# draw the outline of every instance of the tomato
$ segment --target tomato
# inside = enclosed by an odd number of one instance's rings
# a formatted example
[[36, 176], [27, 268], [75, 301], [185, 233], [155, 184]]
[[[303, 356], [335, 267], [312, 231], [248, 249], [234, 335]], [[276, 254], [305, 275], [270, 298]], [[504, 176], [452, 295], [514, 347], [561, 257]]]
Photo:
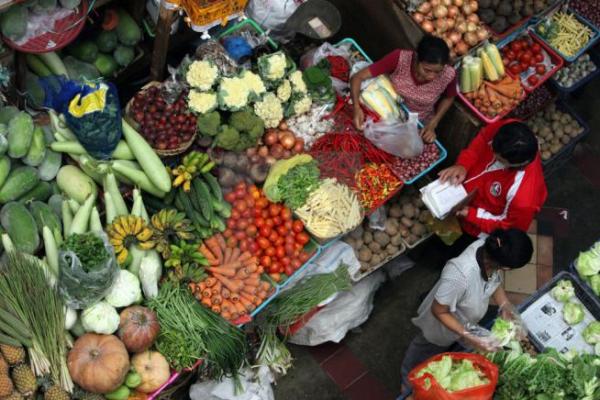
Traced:
[[254, 198], [250, 196], [246, 196], [244, 199], [249, 208], [255, 206], [255, 200]]
[[269, 202], [266, 198], [262, 197], [255, 201], [255, 207], [259, 209], [263, 209], [267, 207], [269, 203]]
[[285, 253], [289, 256], [293, 255], [295, 248], [294, 250], [294, 245], [289, 243], [286, 243], [284, 247], [285, 251]]
[[298, 242], [297, 242], [293, 244], [294, 248], [295, 252], [294, 250], [295, 255], [297, 253], [304, 248], [304, 245]]
[[237, 239], [238, 241], [242, 241], [246, 239], [246, 235], [244, 231], [237, 231], [236, 233], [235, 231], [234, 238]]
[[237, 220], [238, 219], [241, 217], [241, 214], [238, 210], [234, 208], [231, 212], [230, 218], [233, 219]]
[[234, 237], [233, 236], [229, 238], [228, 238], [226, 242], [227, 247], [236, 248], [238, 244], [238, 240]]
[[227, 202], [232, 203], [234, 202], [236, 198], [235, 193], [236, 192], [232, 191], [226, 194], [225, 194], [224, 198]]
[[277, 258], [281, 260], [281, 259], [285, 257], [285, 250], [283, 246], [277, 246], [275, 250], [275, 254]]
[[290, 220], [286, 220], [286, 222], [284, 224], [285, 228], [289, 231], [290, 230], [292, 230], [293, 226], [293, 222]]
[[259, 217], [255, 219], [254, 224], [257, 227], [255, 228], [260, 228], [266, 225], [265, 222], [265, 220], [261, 217]]
[[251, 224], [246, 228], [246, 235], [250, 237], [252, 237], [256, 236], [258, 230], [256, 226]]
[[247, 190], [247, 186], [245, 181], [241, 180], [234, 188], [234, 190], [241, 190], [245, 191]]
[[284, 237], [288, 234], [289, 230], [284, 226], [282, 225], [278, 225], [276, 229], [277, 233], [281, 236]]
[[510, 60], [507, 58], [502, 58], [503, 65], [505, 66], [505, 67], [509, 65], [511, 60]]
[[267, 238], [260, 237], [257, 239], [257, 243], [258, 247], [264, 250], [270, 247], [270, 243]]
[[235, 209], [242, 213], [248, 209], [248, 206], [244, 199], [238, 199], [234, 204]]
[[303, 263], [307, 262], [310, 258], [310, 254], [307, 252], [301, 252], [299, 256], [300, 261]]
[[509, 46], [510, 46], [510, 50], [511, 50], [514, 52], [519, 52], [517, 51], [521, 50], [522, 46], [520, 41], [516, 40], [516, 41], [511, 42]]
[[272, 265], [272, 261], [271, 257], [267, 256], [264, 256], [260, 258], [260, 264], [264, 267], [268, 268]]
[[296, 240], [293, 234], [288, 234], [290, 235], [286, 235], [285, 240], [286, 244], [288, 243], [292, 245], [294, 244]]
[[282, 220], [280, 216], [275, 216], [273, 217], [274, 225], [277, 226], [281, 226], [283, 221]]
[[266, 219], [265, 220], [270, 217], [268, 210], [263, 210], [261, 214], [262, 218]]
[[273, 219], [269, 218], [268, 218], [266, 219], [265, 220], [265, 225], [272, 228], [273, 226], [274, 228], [274, 223]]
[[271, 204], [269, 207], [269, 214], [273, 217], [278, 216], [281, 211], [281, 205], [277, 204]]
[[233, 236], [233, 231], [231, 229], [227, 229], [223, 232], [223, 236], [226, 238]]
[[247, 218], [249, 218], [253, 216], [253, 214], [252, 209], [249, 208], [242, 213], [242, 217]]
[[286, 256], [285, 256], [280, 259], [281, 264], [285, 266], [284, 267], [291, 265], [292, 260], [291, 259], [290, 257]]
[[261, 194], [257, 187], [254, 185], [253, 185], [248, 188], [248, 192], [254, 200], [258, 200], [261, 196]]
[[304, 231], [304, 226], [303, 222], [299, 220], [295, 220], [293, 223], [292, 230], [296, 233], [300, 233]]
[[537, 76], [535, 75], [531, 75], [527, 80], [527, 81], [530, 86], [534, 86], [538, 84], [539, 82], [539, 80]]
[[278, 262], [273, 262], [272, 268], [278, 273], [283, 273], [284, 271], [284, 267]]
[[265, 226], [260, 227], [258, 231], [260, 236], [266, 238], [268, 238], [271, 233], [272, 230], [271, 227], [270, 227], [265, 224]]
[[505, 56], [507, 59], [511, 60], [511, 61], [515, 59], [516, 55], [514, 51], [509, 49], [509, 50], [506, 51]]
[[534, 42], [531, 46], [531, 50], [534, 54], [538, 54], [541, 53], [542, 49], [540, 45], [541, 44], [535, 43]]
[[241, 219], [240, 218], [237, 222], [236, 229], [239, 230], [245, 230], [249, 225], [249, 220], [245, 218]]
[[534, 58], [535, 62], [540, 63], [544, 61], [544, 55], [540, 53], [536, 54], [535, 53]]
[[542, 75], [544, 75], [546, 72], [546, 67], [542, 64], [538, 64], [535, 69], [537, 74]]
[[294, 269], [290, 266], [285, 266], [284, 269], [284, 273], [289, 276], [290, 276], [294, 273]]
[[236, 225], [236, 220], [231, 218], [229, 218], [226, 223], [227, 228], [231, 229], [235, 229]]
[[239, 243], [239, 249], [243, 252], [248, 250], [248, 246], [246, 241], [243, 241]]
[[254, 255], [255, 254], [257, 254], [260, 249], [256, 241], [252, 241], [250, 245], [248, 247], [249, 251]]
[[527, 64], [531, 61], [532, 57], [531, 53], [529, 52], [525, 52], [520, 56], [519, 61], [523, 64]]
[[309, 235], [303, 232], [296, 234], [296, 241], [301, 244], [303, 245], [307, 244], [310, 240], [310, 239]]
[[520, 74], [521, 72], [521, 68], [519, 64], [517, 63], [515, 63], [509, 66], [509, 68], [510, 72], [514, 75], [516, 76]]
[[269, 247], [265, 249], [265, 255], [270, 257], [274, 257], [276, 255], [276, 251], [274, 247]]
[[268, 238], [271, 242], [271, 243], [275, 243], [279, 238], [280, 237], [276, 231], [272, 231]]
[[285, 245], [285, 241], [283, 237], [281, 236], [280, 235], [274, 244], [277, 246], [281, 246]]
[[296, 270], [300, 268], [303, 264], [302, 263], [299, 259], [293, 259], [291, 264], [294, 269]]
[[290, 209], [284, 206], [280, 214], [281, 218], [285, 221], [287, 221], [292, 219], [292, 213]]

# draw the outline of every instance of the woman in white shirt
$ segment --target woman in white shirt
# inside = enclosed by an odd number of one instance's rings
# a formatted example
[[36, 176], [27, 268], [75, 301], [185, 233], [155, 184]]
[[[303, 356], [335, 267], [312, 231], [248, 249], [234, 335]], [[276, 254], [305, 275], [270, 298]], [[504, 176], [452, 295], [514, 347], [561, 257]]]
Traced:
[[411, 321], [422, 330], [408, 347], [401, 369], [404, 388], [408, 387], [407, 377], [411, 369], [432, 356], [448, 350], [456, 341], [461, 340], [477, 350], [488, 351], [496, 350], [489, 342], [469, 333], [469, 326], [477, 325], [487, 312], [491, 297], [500, 308], [510, 318], [510, 310], [514, 310], [501, 286], [500, 270], [508, 270], [522, 267], [530, 261], [533, 251], [531, 239], [525, 232], [517, 229], [499, 230], [494, 231], [485, 239], [480, 239], [471, 244], [461, 255], [448, 261], [443, 270], [439, 280], [418, 308], [418, 316]]

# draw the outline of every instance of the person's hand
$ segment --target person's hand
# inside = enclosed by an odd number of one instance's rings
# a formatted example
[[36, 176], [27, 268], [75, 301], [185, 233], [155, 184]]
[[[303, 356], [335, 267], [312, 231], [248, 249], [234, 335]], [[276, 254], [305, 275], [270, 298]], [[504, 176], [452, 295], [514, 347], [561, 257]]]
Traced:
[[517, 328], [517, 335], [518, 339], [523, 340], [528, 337], [528, 331], [522, 318], [520, 314], [511, 302], [505, 302], [499, 306], [499, 313], [501, 318], [505, 320], [513, 322]]
[[462, 337], [463, 341], [468, 345], [474, 349], [484, 353], [495, 352], [501, 349], [500, 344], [497, 339], [492, 336], [484, 337], [480, 337], [469, 333], [465, 333]]
[[361, 130], [363, 129], [365, 118], [364, 113], [361, 107], [359, 106], [355, 106], [354, 109], [354, 113], [353, 122], [356, 129]]
[[466, 169], [460, 165], [455, 165], [445, 169], [439, 172], [439, 177], [442, 183], [447, 181], [455, 185], [459, 185], [465, 180], [467, 173]]
[[423, 141], [427, 143], [431, 143], [435, 141], [436, 137], [435, 129], [436, 127], [434, 124], [430, 123], [422, 129], [421, 134]]
[[454, 214], [458, 217], [466, 218], [469, 212], [469, 207], [463, 207], [463, 208], [459, 210]]

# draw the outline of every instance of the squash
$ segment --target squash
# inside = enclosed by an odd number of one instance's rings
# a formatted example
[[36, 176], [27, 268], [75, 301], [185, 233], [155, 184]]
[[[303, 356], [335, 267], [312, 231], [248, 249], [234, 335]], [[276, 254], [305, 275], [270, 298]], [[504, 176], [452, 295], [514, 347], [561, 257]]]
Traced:
[[142, 352], [148, 349], [154, 342], [160, 331], [160, 326], [155, 313], [151, 310], [142, 306], [132, 306], [124, 309], [120, 315], [120, 321], [118, 335], [129, 352], [136, 353]]
[[146, 352], [136, 354], [132, 358], [132, 364], [134, 369], [142, 378], [142, 383], [135, 390], [145, 393], [149, 393], [153, 392], [162, 386], [170, 378], [170, 370], [168, 362], [163, 355], [158, 352], [152, 351], [144, 351]]
[[108, 393], [114, 391], [122, 385], [130, 368], [129, 356], [123, 343], [115, 335], [103, 335], [87, 333], [76, 340], [68, 355], [67, 361], [69, 372], [74, 382], [85, 390], [95, 393]]

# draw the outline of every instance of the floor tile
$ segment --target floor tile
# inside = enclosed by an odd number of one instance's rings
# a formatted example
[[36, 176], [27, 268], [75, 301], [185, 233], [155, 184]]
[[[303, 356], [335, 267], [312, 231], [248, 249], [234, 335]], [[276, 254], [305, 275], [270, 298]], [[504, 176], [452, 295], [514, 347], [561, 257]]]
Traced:
[[600, 188], [600, 169], [597, 167], [600, 163], [600, 158], [591, 151], [584, 147], [582, 147], [574, 154], [574, 160], [575, 164], [583, 176], [593, 185], [597, 188]]
[[533, 293], [537, 288], [536, 282], [537, 280], [536, 264], [528, 264], [521, 268], [509, 271], [505, 271], [505, 290], [513, 292], [527, 294]]
[[538, 235], [529, 233], [528, 235], [530, 238], [532, 242], [533, 248], [533, 253], [529, 263], [534, 264], [538, 263], [537, 262], [537, 239]]
[[537, 245], [537, 263], [539, 264], [553, 266], [553, 238], [549, 236], [538, 236]]
[[537, 281], [536, 286], [538, 289], [544, 285], [553, 278], [553, 269], [551, 265], [549, 265], [537, 264]]
[[395, 398], [384, 386], [379, 380], [369, 373], [368, 373], [362, 377], [343, 391], [347, 398], [351, 400], [394, 400]]
[[339, 352], [345, 347], [343, 344], [331, 342], [327, 342], [320, 345], [308, 347], [309, 351], [315, 360], [320, 364], [321, 364], [329, 359], [334, 355]]
[[530, 296], [529, 295], [520, 293], [510, 292], [507, 291], [507, 296], [510, 302], [515, 306], [520, 304], [526, 299]]
[[342, 391], [367, 373], [367, 370], [360, 360], [353, 354], [349, 348], [344, 346], [344, 348], [326, 361], [320, 365]]
[[528, 230], [529, 235], [530, 234], [534, 234], [537, 233], [537, 220], [533, 220]]

